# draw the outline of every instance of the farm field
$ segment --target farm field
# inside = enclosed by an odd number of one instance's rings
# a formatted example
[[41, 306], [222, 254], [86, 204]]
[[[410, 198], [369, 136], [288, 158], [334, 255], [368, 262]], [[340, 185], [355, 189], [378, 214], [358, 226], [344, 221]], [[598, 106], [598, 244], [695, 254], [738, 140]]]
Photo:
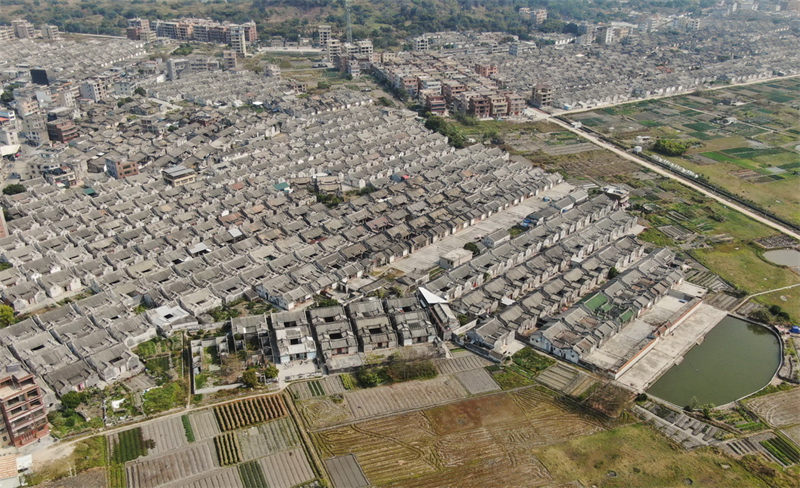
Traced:
[[300, 434], [288, 411], [281, 395], [263, 395], [256, 397], [232, 401], [182, 416], [174, 416], [144, 423], [138, 427], [108, 436], [111, 464], [108, 468], [109, 488], [220, 488], [288, 488], [315, 480], [317, 475], [307, 457]]
[[287, 414], [286, 408], [280, 395], [267, 395], [259, 397], [230, 402], [214, 407], [214, 413], [220, 428], [223, 431], [233, 430], [253, 424], [284, 416]]
[[237, 432], [239, 445], [241, 448], [241, 455], [243, 460], [247, 461], [261, 457], [298, 446], [301, 442], [293, 422], [287, 418], [283, 418], [268, 422], [264, 424], [247, 428]]
[[494, 381], [489, 373], [484, 368], [469, 370], [454, 374], [455, 377], [471, 395], [500, 390], [500, 386]]
[[796, 443], [800, 445], [800, 388], [793, 388], [795, 389], [770, 394], [757, 397], [746, 401], [746, 406], [770, 425], [774, 427], [779, 428], [791, 439]]
[[432, 379], [420, 381], [412, 381], [373, 388], [345, 391], [341, 399], [334, 400], [328, 397], [314, 397], [304, 401], [297, 402], [297, 406], [308, 427], [312, 429], [322, 428], [379, 415], [389, 414], [415, 408], [420, 408], [467, 397], [469, 393], [456, 378], [448, 375], [441, 375]]
[[663, 487], [692, 486], [717, 487], [767, 487], [764, 482], [749, 473], [740, 465], [731, 459], [707, 449], [688, 451], [676, 448], [662, 436], [648, 426], [640, 424], [634, 424], [535, 449], [534, 453], [556, 482], [564, 483], [578, 481], [584, 486], [613, 487], [654, 486]]
[[153, 488], [198, 475], [219, 467], [212, 442], [207, 441], [194, 443], [189, 447], [157, 457], [151, 457], [126, 464], [127, 485], [130, 488]]
[[145, 439], [149, 439], [153, 441], [152, 447], [148, 451], [148, 455], [158, 455], [181, 448], [189, 444], [186, 436], [184, 427], [179, 417], [171, 417], [169, 418], [147, 423], [142, 426], [142, 434]]
[[724, 89], [630, 104], [571, 115], [573, 119], [629, 145], [643, 145], [637, 136], [661, 137], [689, 142], [692, 147], [681, 157], [668, 157], [673, 161], [708, 178], [712, 182], [753, 201], [762, 207], [789, 221], [800, 224], [800, 195], [796, 190], [800, 182], [800, 112], [791, 103], [796, 101], [800, 81], [795, 78], [772, 82]]
[[345, 389], [340, 376], [328, 376], [317, 380], [295, 383], [289, 386], [289, 390], [294, 398], [298, 400], [306, 400], [314, 397], [337, 394], [344, 393]]
[[370, 484], [382, 486], [425, 487], [456, 486], [462, 487], [505, 486], [550, 486], [553, 482], [547, 471], [530, 452], [532, 448], [562, 439], [595, 433], [603, 428], [602, 423], [555, 399], [551, 394], [532, 387], [517, 392], [492, 394], [445, 405], [312, 433], [314, 441], [329, 466], [333, 459], [353, 453]]
[[213, 410], [206, 409], [189, 414], [190, 423], [196, 440], [201, 440], [213, 438], [220, 433], [219, 426], [215, 418]]

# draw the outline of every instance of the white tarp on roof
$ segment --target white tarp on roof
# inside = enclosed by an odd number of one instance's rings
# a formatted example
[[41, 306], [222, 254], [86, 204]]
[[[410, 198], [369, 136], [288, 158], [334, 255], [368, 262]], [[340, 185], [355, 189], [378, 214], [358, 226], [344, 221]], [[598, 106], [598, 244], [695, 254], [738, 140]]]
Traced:
[[421, 287], [420, 286], [419, 291], [423, 298], [428, 305], [432, 305], [438, 303], [447, 303], [447, 300], [433, 293], [425, 288]]

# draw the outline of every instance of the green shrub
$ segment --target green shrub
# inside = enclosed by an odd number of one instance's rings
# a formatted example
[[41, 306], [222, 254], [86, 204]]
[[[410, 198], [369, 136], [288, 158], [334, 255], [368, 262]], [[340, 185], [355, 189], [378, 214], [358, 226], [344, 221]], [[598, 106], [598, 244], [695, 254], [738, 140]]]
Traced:
[[195, 441], [195, 437], [189, 416], [187, 415], [182, 415], [181, 418], [187, 440], [187, 441], [191, 443]]
[[669, 156], [679, 156], [684, 154], [688, 149], [690, 145], [689, 143], [672, 139], [666, 139], [660, 138], [653, 144], [653, 150], [661, 154]]
[[10, 184], [4, 187], [2, 191], [4, 195], [13, 195], [25, 192], [26, 188], [21, 184]]

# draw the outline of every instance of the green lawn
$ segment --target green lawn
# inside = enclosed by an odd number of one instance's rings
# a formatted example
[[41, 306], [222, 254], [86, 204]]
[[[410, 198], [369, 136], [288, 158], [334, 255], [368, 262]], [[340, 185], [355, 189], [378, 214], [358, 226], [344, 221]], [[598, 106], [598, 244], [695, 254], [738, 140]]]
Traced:
[[702, 263], [724, 279], [749, 293], [754, 293], [790, 285], [800, 282], [800, 277], [787, 268], [780, 267], [767, 262], [759, 257], [756, 251], [748, 245], [741, 242], [732, 242], [709, 249], [699, 249], [692, 251], [692, 255]]

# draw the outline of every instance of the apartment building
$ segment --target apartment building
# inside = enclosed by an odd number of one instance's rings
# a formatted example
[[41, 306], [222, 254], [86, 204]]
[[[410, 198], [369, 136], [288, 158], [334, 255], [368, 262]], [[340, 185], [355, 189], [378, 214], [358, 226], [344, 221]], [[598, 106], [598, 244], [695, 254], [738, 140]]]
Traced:
[[549, 85], [541, 84], [537, 84], [532, 91], [532, 102], [534, 106], [538, 107], [551, 106], [553, 102], [553, 89]]
[[109, 175], [116, 179], [122, 179], [139, 174], [138, 164], [134, 161], [129, 160], [120, 155], [106, 156], [106, 170]]
[[324, 50], [327, 46], [332, 37], [332, 30], [330, 25], [319, 25], [318, 27], [319, 43], [320, 47]]
[[230, 33], [231, 39], [230, 44], [233, 50], [238, 56], [245, 57], [247, 54], [247, 39], [244, 27], [240, 26], [235, 26], [231, 28]]
[[41, 27], [42, 38], [48, 40], [60, 40], [60, 33], [58, 27], [54, 25], [45, 25]]
[[52, 141], [66, 143], [78, 137], [78, 129], [72, 120], [66, 119], [46, 123], [48, 137]]
[[49, 425], [47, 420], [46, 411], [42, 396], [42, 392], [36, 384], [34, 375], [26, 372], [18, 365], [9, 365], [0, 374], [0, 412], [3, 418], [3, 429], [0, 433], [1, 444], [17, 447], [21, 447], [49, 434]]
[[33, 24], [23, 19], [16, 19], [11, 22], [16, 37], [22, 39], [31, 38], [35, 37], [35, 30]]
[[79, 90], [80, 95], [82, 98], [91, 100], [95, 102], [101, 101], [108, 98], [108, 89], [106, 80], [99, 77], [88, 79], [81, 83]]
[[490, 77], [494, 75], [498, 74], [498, 69], [497, 65], [487, 64], [476, 64], [474, 67], [476, 73], [484, 77]]

